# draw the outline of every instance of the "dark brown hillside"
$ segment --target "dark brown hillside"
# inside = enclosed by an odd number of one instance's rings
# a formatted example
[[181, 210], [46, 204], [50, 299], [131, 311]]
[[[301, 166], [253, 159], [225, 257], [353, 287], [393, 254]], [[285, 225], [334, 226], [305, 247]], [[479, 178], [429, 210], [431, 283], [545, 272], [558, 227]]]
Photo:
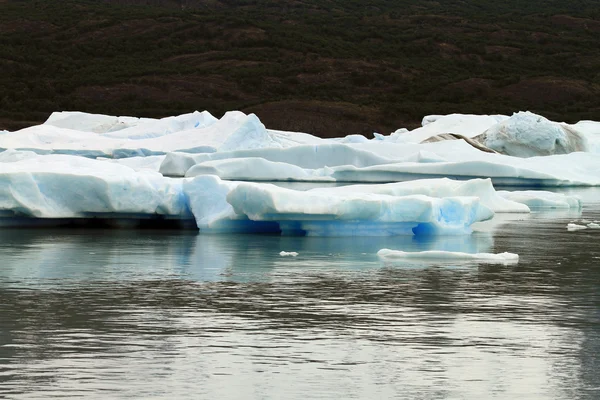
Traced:
[[458, 112], [471, 113], [507, 113], [527, 109], [557, 120], [600, 119], [600, 49], [597, 38], [600, 21], [600, 5], [591, 1], [564, 2], [544, 0], [521, 2], [384, 0], [300, 0], [290, 1], [260, 0], [68, 0], [61, 2], [46, 0], [0, 0], [0, 129], [15, 129], [42, 121], [55, 109], [157, 117], [205, 109], [218, 116], [231, 108], [256, 113], [268, 127], [309, 132], [324, 136], [381, 132], [419, 125], [422, 115]]

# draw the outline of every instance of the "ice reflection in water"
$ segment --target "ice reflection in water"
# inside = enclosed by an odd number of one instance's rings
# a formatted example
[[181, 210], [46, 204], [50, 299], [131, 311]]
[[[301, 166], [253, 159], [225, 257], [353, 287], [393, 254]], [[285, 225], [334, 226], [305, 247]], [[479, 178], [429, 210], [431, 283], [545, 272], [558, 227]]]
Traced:
[[[82, 397], [91, 398], [426, 398], [599, 398], [600, 386], [597, 370], [600, 346], [600, 231], [565, 232], [566, 223], [579, 215], [538, 213], [480, 226], [473, 236], [429, 238], [296, 238], [269, 236], [206, 236], [175, 232], [0, 230], [0, 395], [12, 398]], [[418, 268], [388, 267], [380, 264], [375, 254], [381, 247], [413, 251], [440, 249], [471, 252], [516, 252], [522, 257], [518, 266], [478, 265], [422, 266]], [[600, 219], [600, 206], [584, 209], [584, 218]], [[281, 250], [299, 252], [299, 257], [279, 257]]]

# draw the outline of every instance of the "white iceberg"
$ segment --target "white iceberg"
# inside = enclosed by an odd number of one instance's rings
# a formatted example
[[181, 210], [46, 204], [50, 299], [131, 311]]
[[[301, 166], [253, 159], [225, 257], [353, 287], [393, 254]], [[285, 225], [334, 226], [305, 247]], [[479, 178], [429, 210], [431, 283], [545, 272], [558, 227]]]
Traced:
[[470, 225], [493, 217], [493, 212], [475, 196], [453, 196], [436, 198], [418, 194], [399, 196], [348, 191], [344, 188], [334, 188], [326, 192], [311, 190], [303, 192], [279, 187], [269, 184], [223, 181], [214, 176], [200, 176], [184, 182], [183, 187], [200, 230], [212, 232], [281, 232], [290, 235], [329, 236], [373, 236], [441, 234], [465, 234], [471, 232]]
[[60, 155], [37, 156], [0, 163], [0, 214], [4, 217], [19, 216], [41, 218], [78, 218], [102, 216], [133, 215], [143, 217], [168, 217], [188, 219], [192, 217], [182, 192], [182, 181], [166, 178], [156, 172], [146, 171], [137, 171], [125, 166], [79, 157]]
[[440, 263], [471, 262], [491, 264], [517, 264], [520, 258], [517, 254], [505, 252], [497, 254], [491, 253], [478, 253], [474, 254], [458, 252], [436, 251], [408, 252], [386, 249], [381, 249], [377, 254], [379, 258], [387, 262], [414, 261]]

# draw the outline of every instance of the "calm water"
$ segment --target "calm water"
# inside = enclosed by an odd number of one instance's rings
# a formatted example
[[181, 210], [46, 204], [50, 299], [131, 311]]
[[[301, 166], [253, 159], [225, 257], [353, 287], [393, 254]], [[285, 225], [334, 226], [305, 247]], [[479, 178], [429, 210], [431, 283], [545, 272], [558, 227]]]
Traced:
[[[297, 398], [524, 399], [600, 399], [600, 229], [567, 233], [565, 224], [574, 219], [600, 219], [600, 190], [581, 191], [589, 204], [581, 214], [559, 212], [514, 216], [480, 226], [472, 236], [416, 240], [412, 237], [380, 238], [286, 238], [271, 236], [209, 236], [186, 232], [74, 230], [0, 230], [0, 398], [120, 398], [293, 399]], [[476, 252], [516, 252], [522, 257], [518, 266], [476, 265], [382, 264], [374, 254], [383, 247], [413, 251], [435, 249]], [[299, 257], [279, 257], [281, 250], [299, 252]]]

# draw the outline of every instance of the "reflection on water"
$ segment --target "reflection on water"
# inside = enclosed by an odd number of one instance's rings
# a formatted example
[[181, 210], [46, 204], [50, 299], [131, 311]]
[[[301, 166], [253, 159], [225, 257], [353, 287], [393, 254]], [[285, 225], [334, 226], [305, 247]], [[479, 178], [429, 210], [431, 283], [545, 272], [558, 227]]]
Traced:
[[[23, 399], [55, 397], [116, 398], [407, 398], [442, 399], [520, 398], [563, 399], [600, 397], [599, 359], [600, 347], [600, 231], [566, 232], [566, 223], [580, 215], [553, 212], [511, 216], [479, 226], [472, 236], [425, 238], [303, 238], [247, 235], [217, 236], [175, 232], [54, 230], [0, 230], [0, 397]], [[436, 249], [471, 252], [515, 252], [521, 256], [518, 266], [478, 265], [423, 266], [419, 268], [387, 267], [379, 262], [375, 253], [382, 248], [415, 251]], [[582, 218], [600, 219], [600, 206], [585, 208]], [[299, 252], [299, 257], [279, 257], [281, 250]]]

